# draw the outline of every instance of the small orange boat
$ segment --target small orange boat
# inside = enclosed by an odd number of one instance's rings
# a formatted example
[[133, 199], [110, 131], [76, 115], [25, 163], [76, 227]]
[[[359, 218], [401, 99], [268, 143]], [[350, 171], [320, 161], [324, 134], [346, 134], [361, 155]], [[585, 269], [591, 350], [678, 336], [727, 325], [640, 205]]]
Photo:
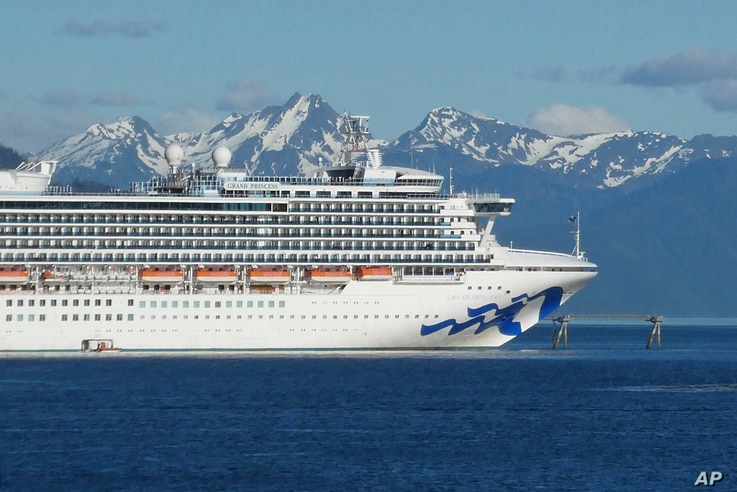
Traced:
[[140, 274], [142, 282], [151, 283], [173, 284], [182, 282], [184, 277], [183, 273], [181, 270], [174, 268], [164, 268], [154, 267], [152, 268], [145, 268], [141, 270]]
[[251, 283], [266, 284], [287, 284], [291, 279], [291, 274], [287, 269], [281, 268], [255, 268], [257, 269], [250, 270], [248, 274], [248, 278]]
[[392, 268], [387, 266], [362, 266], [357, 269], [357, 277], [362, 280], [391, 280], [393, 276]]
[[213, 268], [207, 267], [209, 268], [201, 268], [196, 271], [195, 277], [198, 282], [206, 283], [227, 284], [231, 284], [237, 282], [238, 278], [238, 274], [235, 270]]
[[30, 277], [29, 272], [23, 267], [2, 267], [0, 270], [0, 284], [12, 284], [16, 285], [23, 284], [28, 282]]
[[333, 268], [316, 268], [305, 271], [305, 277], [309, 282], [316, 283], [346, 283], [351, 280], [351, 275], [349, 271], [345, 269]]

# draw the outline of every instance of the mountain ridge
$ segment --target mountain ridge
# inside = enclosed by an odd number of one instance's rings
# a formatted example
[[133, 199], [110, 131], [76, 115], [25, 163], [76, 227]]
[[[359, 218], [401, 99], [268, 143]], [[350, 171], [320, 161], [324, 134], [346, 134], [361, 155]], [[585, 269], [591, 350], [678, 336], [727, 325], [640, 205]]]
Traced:
[[[511, 218], [500, 219], [494, 227], [500, 242], [524, 248], [570, 252], [573, 244], [566, 218], [582, 210], [583, 246], [600, 269], [600, 276], [566, 307], [581, 312], [629, 312], [648, 306], [670, 315], [737, 315], [737, 303], [722, 299], [737, 277], [733, 263], [709, 262], [709, 257], [733, 261], [737, 232], [729, 225], [737, 221], [737, 204], [731, 199], [729, 181], [737, 178], [737, 136], [699, 135], [689, 140], [657, 132], [620, 132], [560, 137], [486, 117], [478, 117], [447, 106], [431, 110], [417, 127], [382, 145], [384, 163], [435, 171], [446, 176], [445, 191], [449, 191], [451, 167], [454, 191], [492, 190], [516, 199]], [[143, 181], [168, 171], [163, 152], [168, 144], [177, 143], [185, 149], [184, 165], [209, 166], [210, 153], [219, 145], [226, 145], [234, 155], [231, 164], [256, 175], [283, 175], [308, 174], [322, 161], [326, 163], [337, 160], [341, 150], [340, 117], [319, 95], [302, 96], [296, 92], [283, 106], [271, 106], [247, 115], [233, 113], [206, 132], [159, 135], [145, 120], [126, 116], [106, 125], [97, 124], [42, 151], [38, 157], [60, 161], [54, 184], [92, 183], [126, 189], [129, 181]], [[698, 231], [696, 239], [688, 235], [688, 230]], [[713, 219], [714, 228], [702, 220]]]

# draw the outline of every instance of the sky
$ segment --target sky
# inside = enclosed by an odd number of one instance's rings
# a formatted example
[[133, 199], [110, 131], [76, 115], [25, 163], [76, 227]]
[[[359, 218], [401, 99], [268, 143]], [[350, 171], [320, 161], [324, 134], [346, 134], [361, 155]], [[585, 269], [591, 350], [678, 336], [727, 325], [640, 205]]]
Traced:
[[221, 0], [214, 2], [187, 0], [156, 1], [6, 0], [0, 4], [1, 81], [0, 86], [0, 144], [24, 153], [35, 153], [96, 123], [109, 123], [122, 116], [140, 116], [162, 135], [209, 130], [232, 112], [247, 114], [269, 105], [282, 105], [295, 93], [320, 95], [335, 111], [369, 115], [372, 135], [389, 141], [416, 127], [432, 109], [444, 106], [557, 135], [630, 130], [662, 132], [689, 139], [698, 134], [737, 135], [737, 2], [730, 0], [614, 0], [610, 2], [523, 0], [374, 0], [367, 2], [316, 0]]

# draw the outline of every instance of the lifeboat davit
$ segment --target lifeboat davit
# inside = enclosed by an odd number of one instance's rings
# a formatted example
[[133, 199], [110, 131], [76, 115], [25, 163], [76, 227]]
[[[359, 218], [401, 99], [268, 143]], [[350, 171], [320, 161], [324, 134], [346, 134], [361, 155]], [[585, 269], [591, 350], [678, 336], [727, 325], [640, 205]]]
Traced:
[[248, 278], [251, 283], [260, 284], [287, 284], [291, 279], [291, 274], [287, 269], [281, 268], [258, 268], [249, 271]]
[[391, 280], [393, 277], [393, 273], [391, 267], [385, 266], [362, 266], [357, 269], [357, 277], [362, 280]]
[[238, 274], [236, 271], [228, 269], [206, 268], [201, 268], [196, 271], [195, 275], [196, 281], [203, 283], [226, 284], [232, 284], [237, 282], [238, 278]]
[[316, 268], [305, 271], [305, 278], [312, 283], [334, 283], [343, 284], [349, 282], [351, 278], [351, 274], [348, 270], [344, 269]]
[[140, 275], [142, 282], [150, 283], [171, 284], [181, 283], [183, 281], [184, 275], [181, 270], [174, 268], [164, 268], [154, 267], [152, 268], [145, 268], [141, 270]]
[[0, 284], [10, 284], [17, 285], [24, 284], [28, 282], [30, 277], [28, 270], [22, 267], [9, 267], [5, 268], [0, 268]]

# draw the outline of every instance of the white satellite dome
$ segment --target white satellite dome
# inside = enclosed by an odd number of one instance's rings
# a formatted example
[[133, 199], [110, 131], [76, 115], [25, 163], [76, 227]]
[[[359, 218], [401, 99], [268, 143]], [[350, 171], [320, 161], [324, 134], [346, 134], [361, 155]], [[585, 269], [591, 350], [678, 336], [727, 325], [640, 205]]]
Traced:
[[181, 146], [175, 144], [171, 144], [166, 148], [165, 153], [165, 157], [170, 167], [174, 167], [178, 166], [181, 162], [184, 156], [184, 151]]
[[231, 152], [227, 147], [219, 146], [213, 150], [212, 155], [212, 160], [217, 168], [227, 168], [232, 156]]

